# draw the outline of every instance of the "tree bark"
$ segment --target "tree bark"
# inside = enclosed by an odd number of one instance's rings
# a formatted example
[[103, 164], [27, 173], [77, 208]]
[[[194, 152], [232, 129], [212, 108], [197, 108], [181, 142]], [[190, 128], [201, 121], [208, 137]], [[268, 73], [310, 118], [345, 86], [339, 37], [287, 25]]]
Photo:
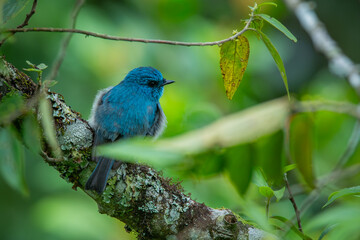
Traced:
[[[122, 163], [118, 169], [111, 171], [106, 189], [101, 196], [94, 192], [84, 190], [85, 183], [96, 165], [91, 159], [93, 132], [86, 120], [82, 119], [80, 114], [71, 109], [60, 94], [48, 91], [48, 98], [51, 103], [57, 137], [62, 153], [61, 159], [51, 158], [51, 151], [44, 146], [43, 158], [53, 167], [59, 171], [62, 178], [73, 184], [73, 189], [80, 188], [97, 202], [100, 213], [106, 214], [118, 219], [126, 224], [127, 231], [137, 231], [139, 239], [262, 239], [263, 232], [246, 223], [231, 211], [227, 209], [214, 209], [193, 200], [184, 191], [179, 183], [173, 183], [171, 179], [165, 178], [155, 170], [147, 166], [129, 163]], [[25, 98], [30, 99], [37, 91], [37, 85], [25, 74], [21, 72], [2, 58], [0, 62], [0, 104], [3, 97], [12, 92], [20, 92]]]

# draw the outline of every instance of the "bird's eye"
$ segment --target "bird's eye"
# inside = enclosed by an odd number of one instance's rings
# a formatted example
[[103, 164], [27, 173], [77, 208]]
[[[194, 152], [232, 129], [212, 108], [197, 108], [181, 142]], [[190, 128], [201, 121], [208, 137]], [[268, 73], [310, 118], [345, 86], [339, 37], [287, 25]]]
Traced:
[[155, 81], [149, 81], [148, 85], [151, 87], [153, 87], [157, 85], [157, 82]]

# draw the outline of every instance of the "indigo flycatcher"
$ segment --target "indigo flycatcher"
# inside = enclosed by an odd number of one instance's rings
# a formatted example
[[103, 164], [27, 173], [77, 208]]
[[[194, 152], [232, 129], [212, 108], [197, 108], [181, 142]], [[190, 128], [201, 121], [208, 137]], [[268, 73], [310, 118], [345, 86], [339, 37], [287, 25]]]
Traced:
[[[157, 136], [161, 134], [166, 124], [166, 118], [160, 105], [159, 100], [163, 93], [164, 86], [174, 82], [163, 78], [162, 74], [157, 70], [151, 67], [140, 67], [132, 70], [127, 75], [118, 85], [104, 89], [99, 91], [95, 99], [93, 104], [89, 122], [94, 131], [94, 146], [118, 140], [136, 136]], [[85, 185], [85, 190], [94, 190], [100, 194], [104, 191], [110, 171], [115, 160], [100, 156], [96, 156], [96, 148], [92, 156], [98, 163]]]

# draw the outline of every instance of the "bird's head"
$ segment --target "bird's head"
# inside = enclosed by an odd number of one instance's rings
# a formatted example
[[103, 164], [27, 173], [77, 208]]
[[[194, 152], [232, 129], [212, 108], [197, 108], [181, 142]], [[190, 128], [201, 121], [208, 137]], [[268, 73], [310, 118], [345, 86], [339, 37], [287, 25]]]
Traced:
[[164, 86], [172, 83], [175, 81], [166, 80], [159, 71], [154, 68], [150, 67], [140, 67], [134, 69], [130, 71], [122, 82], [133, 87], [143, 93], [147, 94], [155, 100], [158, 101], [162, 95]]

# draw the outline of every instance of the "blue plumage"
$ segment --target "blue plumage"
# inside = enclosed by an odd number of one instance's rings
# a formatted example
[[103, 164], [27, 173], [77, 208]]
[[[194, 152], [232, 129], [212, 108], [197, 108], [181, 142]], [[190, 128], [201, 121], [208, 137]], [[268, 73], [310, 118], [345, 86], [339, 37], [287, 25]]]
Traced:
[[[130, 71], [124, 79], [118, 85], [100, 91], [95, 98], [89, 122], [95, 133], [94, 146], [124, 138], [139, 136], [157, 136], [161, 134], [166, 124], [166, 118], [160, 106], [159, 100], [163, 93], [163, 86], [175, 82], [164, 79], [161, 73], [157, 70], [151, 67], [140, 67]], [[104, 191], [110, 170], [114, 164], [114, 160], [102, 157], [96, 157], [98, 163], [95, 169], [85, 185], [85, 189], [90, 190], [95, 190], [100, 194]]]

